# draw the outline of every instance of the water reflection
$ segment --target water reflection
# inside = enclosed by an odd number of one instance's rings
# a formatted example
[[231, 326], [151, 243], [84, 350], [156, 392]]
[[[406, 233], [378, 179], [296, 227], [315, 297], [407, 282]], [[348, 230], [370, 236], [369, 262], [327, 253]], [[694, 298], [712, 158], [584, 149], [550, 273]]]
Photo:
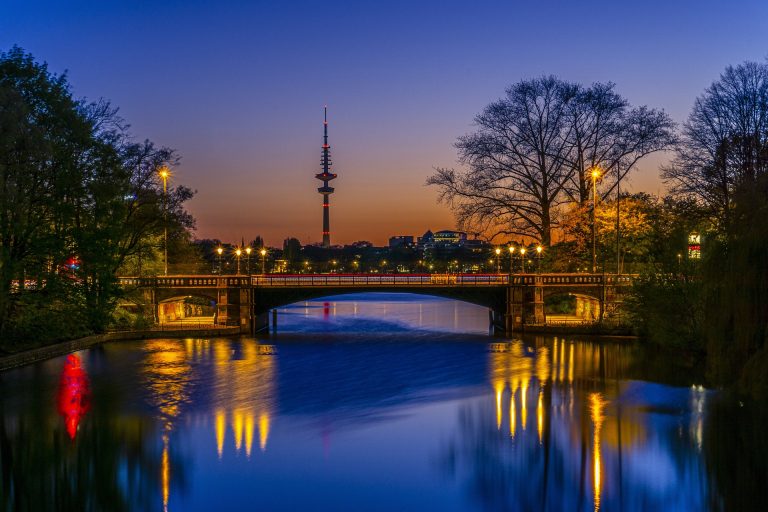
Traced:
[[[265, 510], [359, 510], [362, 502], [367, 510], [553, 510], [744, 510], [765, 501], [768, 445], [763, 429], [768, 416], [704, 388], [689, 372], [666, 372], [638, 345], [541, 337], [505, 342], [489, 353], [489, 337], [411, 330], [385, 331], [373, 321], [371, 331], [350, 335], [280, 333], [274, 338], [159, 340], [113, 343], [79, 354], [0, 374], [0, 510], [208, 510], [250, 508], [256, 503]], [[349, 306], [330, 302], [327, 308], [321, 302], [306, 313], [332, 324]], [[261, 355], [260, 342], [278, 345], [278, 355]], [[437, 315], [454, 326], [454, 303]], [[431, 316], [429, 302], [407, 314]], [[389, 312], [403, 310], [404, 304], [385, 304]], [[371, 310], [358, 300], [359, 314]]]
[[70, 439], [74, 440], [81, 419], [90, 408], [90, 391], [88, 377], [81, 365], [80, 358], [76, 355], [69, 355], [65, 358], [64, 367], [61, 374], [57, 403], [59, 412], [64, 418], [67, 432]]
[[258, 425], [259, 448], [262, 452], [266, 450], [276, 391], [275, 375], [278, 355], [260, 355], [256, 341], [239, 343], [236, 347], [222, 343], [215, 345], [213, 352], [215, 383], [214, 384], [214, 399], [218, 405], [215, 415], [216, 431], [216, 448], [219, 459], [223, 457], [227, 436], [227, 423], [229, 422], [236, 455], [244, 449], [247, 458], [251, 457], [255, 431]]
[[[528, 343], [512, 340], [503, 352], [490, 352], [488, 377], [493, 395], [493, 408], [486, 414], [487, 400], [463, 404], [459, 412], [458, 431], [444, 451], [445, 468], [456, 478], [466, 478], [481, 510], [702, 510], [710, 508], [703, 465], [697, 453], [702, 449], [701, 430], [705, 420], [706, 391], [703, 387], [673, 388], [626, 379], [634, 370], [632, 366], [633, 352], [620, 345], [596, 344], [558, 339], [534, 338]], [[529, 424], [528, 407], [535, 402], [535, 427]]]

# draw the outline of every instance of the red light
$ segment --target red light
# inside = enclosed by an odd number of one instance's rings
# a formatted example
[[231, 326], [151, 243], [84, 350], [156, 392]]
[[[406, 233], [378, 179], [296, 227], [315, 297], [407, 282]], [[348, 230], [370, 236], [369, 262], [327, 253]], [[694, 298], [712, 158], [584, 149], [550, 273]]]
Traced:
[[64, 368], [61, 375], [58, 393], [58, 411], [65, 419], [66, 430], [71, 439], [75, 438], [80, 420], [90, 408], [90, 392], [87, 374], [81, 366], [79, 357], [71, 354], [65, 359]]

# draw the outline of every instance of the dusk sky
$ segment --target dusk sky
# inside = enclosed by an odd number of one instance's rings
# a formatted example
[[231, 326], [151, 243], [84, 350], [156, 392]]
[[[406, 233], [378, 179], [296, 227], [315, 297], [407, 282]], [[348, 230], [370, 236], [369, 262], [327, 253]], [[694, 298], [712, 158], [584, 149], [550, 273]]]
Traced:
[[[3, 0], [0, 9], [0, 50], [16, 44], [48, 63], [53, 72], [67, 71], [76, 97], [105, 98], [118, 106], [136, 138], [175, 148], [182, 157], [173, 179], [199, 191], [188, 207], [197, 220], [197, 237], [233, 242], [262, 235], [271, 246], [292, 235], [304, 243], [321, 241], [322, 196], [317, 193], [322, 134], [323, 105], [327, 104], [336, 193], [331, 196], [331, 239], [336, 245], [364, 239], [383, 245], [388, 237], [454, 227], [450, 209], [436, 202], [436, 190], [423, 184], [434, 166], [456, 166], [455, 138], [472, 130], [472, 117], [516, 81], [549, 73], [577, 82], [611, 81], [632, 104], [665, 109], [678, 123], [685, 120], [695, 98], [729, 65], [768, 57], [768, 0], [622, 1], [349, 1], [121, 1]], [[658, 168], [665, 156], [646, 159], [630, 180], [633, 190], [661, 191]]]

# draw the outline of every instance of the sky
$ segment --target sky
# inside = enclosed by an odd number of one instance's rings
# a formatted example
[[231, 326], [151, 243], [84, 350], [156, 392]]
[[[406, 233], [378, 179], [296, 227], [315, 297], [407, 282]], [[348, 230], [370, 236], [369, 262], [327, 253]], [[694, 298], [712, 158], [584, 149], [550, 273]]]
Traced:
[[[450, 208], [437, 202], [437, 190], [424, 184], [434, 167], [457, 167], [455, 139], [473, 130], [473, 117], [514, 82], [547, 74], [582, 83], [611, 80], [631, 104], [663, 109], [677, 122], [684, 122], [694, 101], [729, 64], [768, 58], [768, 0], [565, 1], [497, 0], [284, 1], [180, 0], [0, 0], [0, 51], [19, 45], [58, 73], [67, 71], [74, 95], [93, 100], [103, 97], [119, 107], [135, 138], [174, 148], [182, 158], [172, 180], [198, 190], [187, 207], [197, 220], [196, 237], [233, 242], [262, 235], [270, 246], [280, 246], [288, 236], [310, 244], [322, 238], [322, 196], [317, 193], [322, 136], [323, 105], [328, 105], [329, 132], [336, 192], [331, 197], [331, 237], [336, 245], [365, 239], [382, 246], [391, 235], [412, 235], [455, 227]], [[659, 155], [643, 160], [631, 178], [630, 189], [655, 193], [664, 191], [657, 168], [669, 155]]]

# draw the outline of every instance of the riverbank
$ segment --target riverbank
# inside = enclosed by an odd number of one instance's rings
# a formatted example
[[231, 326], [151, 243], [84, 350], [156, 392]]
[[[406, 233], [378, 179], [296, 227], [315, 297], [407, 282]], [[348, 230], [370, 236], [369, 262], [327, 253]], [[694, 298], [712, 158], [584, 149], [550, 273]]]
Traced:
[[549, 324], [543, 325], [534, 325], [528, 324], [523, 327], [522, 333], [529, 334], [573, 335], [586, 335], [598, 337], [624, 338], [639, 339], [640, 337], [634, 333], [630, 327], [624, 326], [612, 326], [597, 324], [553, 325]]
[[0, 357], [0, 372], [44, 360], [93, 347], [102, 343], [113, 341], [119, 341], [138, 340], [150, 338], [177, 338], [231, 336], [240, 334], [239, 326], [234, 327], [213, 327], [194, 329], [185, 328], [169, 330], [150, 329], [142, 330], [112, 332], [75, 339]]

